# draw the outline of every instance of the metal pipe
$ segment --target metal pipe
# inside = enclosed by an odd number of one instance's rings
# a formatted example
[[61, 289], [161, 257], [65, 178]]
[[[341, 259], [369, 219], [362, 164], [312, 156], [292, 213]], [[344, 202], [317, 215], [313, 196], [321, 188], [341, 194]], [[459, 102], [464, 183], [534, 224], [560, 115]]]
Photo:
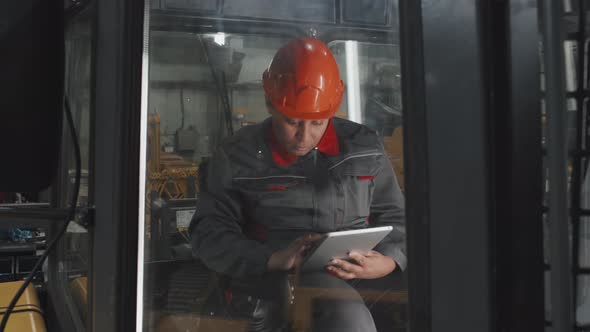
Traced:
[[549, 179], [548, 201], [549, 205], [548, 218], [550, 225], [550, 251], [551, 277], [551, 307], [552, 331], [568, 332], [573, 330], [571, 291], [571, 269], [569, 255], [568, 223], [569, 219], [567, 203], [567, 158], [565, 120], [566, 99], [565, 94], [563, 32], [561, 23], [563, 14], [562, 1], [541, 0], [543, 32], [543, 46], [545, 70], [546, 108], [548, 128], [547, 133], [547, 155], [549, 171], [548, 175]]

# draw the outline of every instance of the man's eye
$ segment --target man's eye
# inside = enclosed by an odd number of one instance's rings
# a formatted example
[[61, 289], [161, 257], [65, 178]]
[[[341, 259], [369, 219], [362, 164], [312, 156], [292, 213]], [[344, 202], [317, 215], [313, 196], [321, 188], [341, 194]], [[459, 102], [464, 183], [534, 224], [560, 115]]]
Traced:
[[297, 125], [297, 122], [293, 120], [287, 119], [286, 122], [290, 125]]

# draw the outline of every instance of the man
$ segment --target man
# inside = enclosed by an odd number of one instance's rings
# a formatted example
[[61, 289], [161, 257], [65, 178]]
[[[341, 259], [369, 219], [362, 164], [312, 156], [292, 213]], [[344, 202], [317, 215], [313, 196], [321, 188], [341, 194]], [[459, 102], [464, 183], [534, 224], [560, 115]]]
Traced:
[[[305, 249], [322, 233], [333, 231], [390, 225], [395, 228], [370, 254], [350, 253], [350, 261], [333, 260], [326, 267], [326, 272], [308, 274], [301, 277], [302, 284], [312, 287], [351, 288], [351, 280], [383, 278], [396, 270], [403, 270], [406, 264], [405, 247], [404, 201], [392, 168], [377, 135], [366, 127], [349, 121], [333, 117], [340, 105], [344, 89], [334, 57], [324, 43], [314, 38], [299, 38], [288, 43], [279, 50], [263, 75], [263, 85], [270, 118], [260, 124], [244, 128], [224, 142], [209, 164], [205, 191], [201, 193], [191, 228], [194, 254], [214, 271], [233, 278], [230, 287], [232, 294], [246, 294], [252, 305], [252, 317], [257, 319], [257, 311], [263, 310], [259, 330], [275, 330], [283, 326], [279, 319], [268, 319], [269, 315], [278, 318], [282, 300], [285, 275], [297, 266]], [[373, 331], [375, 327], [370, 314], [359, 297], [358, 301], [314, 303], [314, 331]]]

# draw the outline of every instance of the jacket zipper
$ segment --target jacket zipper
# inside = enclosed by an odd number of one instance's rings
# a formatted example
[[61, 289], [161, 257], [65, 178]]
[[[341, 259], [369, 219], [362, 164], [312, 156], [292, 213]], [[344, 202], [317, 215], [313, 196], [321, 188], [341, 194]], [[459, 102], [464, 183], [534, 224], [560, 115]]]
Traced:
[[374, 156], [380, 156], [384, 154], [380, 152], [375, 152], [373, 153], [367, 153], [363, 154], [353, 155], [347, 157], [330, 167], [329, 166], [329, 170], [331, 170], [340, 165], [346, 161], [352, 159], [367, 157]]

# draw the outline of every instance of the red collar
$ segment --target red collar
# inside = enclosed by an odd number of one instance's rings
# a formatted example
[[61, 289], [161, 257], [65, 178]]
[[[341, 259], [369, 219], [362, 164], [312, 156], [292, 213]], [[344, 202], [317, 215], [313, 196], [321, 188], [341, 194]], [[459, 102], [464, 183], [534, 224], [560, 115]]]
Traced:
[[[321, 152], [328, 155], [338, 155], [340, 151], [339, 148], [338, 139], [334, 128], [332, 119], [330, 119], [325, 131], [316, 148]], [[277, 166], [288, 166], [295, 162], [297, 158], [297, 156], [288, 153], [279, 145], [270, 125], [270, 144], [273, 160]]]

